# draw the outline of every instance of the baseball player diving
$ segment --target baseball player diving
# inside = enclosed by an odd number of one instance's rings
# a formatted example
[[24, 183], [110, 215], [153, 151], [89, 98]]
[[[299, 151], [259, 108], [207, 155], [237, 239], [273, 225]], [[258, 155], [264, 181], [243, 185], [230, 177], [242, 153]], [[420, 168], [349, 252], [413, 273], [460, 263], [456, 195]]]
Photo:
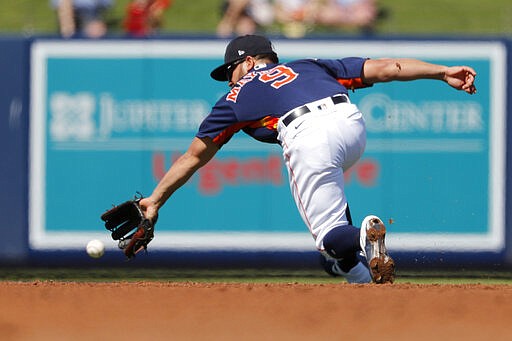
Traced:
[[196, 171], [210, 161], [219, 150], [233, 135], [241, 130], [261, 142], [279, 144], [288, 171], [290, 188], [297, 207], [316, 244], [316, 248], [325, 256], [324, 268], [332, 275], [344, 276], [349, 283], [393, 283], [395, 274], [395, 265], [385, 246], [385, 226], [380, 218], [371, 214], [363, 220], [360, 228], [352, 225], [345, 192], [343, 174], [359, 160], [365, 149], [366, 139], [364, 115], [349, 98], [348, 91], [371, 86], [376, 83], [422, 79], [431, 79], [443, 81], [452, 87], [470, 94], [476, 93], [475, 80], [476, 72], [469, 66], [448, 66], [432, 64], [415, 59], [393, 58], [374, 59], [355, 57], [336, 59], [303, 59], [281, 64], [271, 43], [266, 37], [254, 35], [236, 37], [227, 45], [223, 64], [211, 71], [211, 78], [228, 83], [230, 90], [218, 100], [200, 126], [188, 149], [170, 168], [149, 197], [140, 200], [140, 207], [148, 220], [156, 221], [159, 210], [177, 189], [184, 185]]

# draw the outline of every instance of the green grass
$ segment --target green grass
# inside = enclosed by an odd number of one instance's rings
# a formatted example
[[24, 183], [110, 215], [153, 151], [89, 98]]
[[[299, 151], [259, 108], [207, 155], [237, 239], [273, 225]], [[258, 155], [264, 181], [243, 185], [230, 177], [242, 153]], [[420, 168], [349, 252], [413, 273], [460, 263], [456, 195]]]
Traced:
[[[508, 0], [483, 1], [479, 0], [440, 0], [422, 1], [400, 0], [379, 0], [380, 5], [388, 11], [388, 16], [379, 23], [376, 33], [381, 36], [392, 35], [457, 35], [482, 36], [495, 35], [506, 36], [512, 34], [512, 2]], [[49, 0], [19, 0], [17, 1], [5, 1], [0, 12], [0, 32], [4, 33], [29, 35], [38, 34], [52, 34], [57, 32], [57, 25], [56, 16], [49, 4]], [[174, 0], [171, 8], [166, 13], [165, 24], [162, 33], [200, 33], [213, 34], [220, 17], [220, 5], [223, 0]], [[112, 24], [111, 33], [116, 34], [122, 33], [121, 24], [128, 0], [115, 0], [115, 6], [108, 15]], [[332, 31], [318, 28], [311, 33], [326, 33], [353, 34], [349, 31]], [[275, 26], [269, 29], [272, 33], [279, 32], [279, 28]]]
[[506, 35], [512, 33], [512, 2], [508, 0], [482, 1], [470, 0], [461, 1], [449, 0], [414, 1], [406, 0], [383, 0], [379, 2], [390, 11], [390, 18], [379, 26], [379, 32], [383, 34], [392, 33], [423, 34], [441, 34], [446, 33], [464, 35]]
[[[190, 282], [210, 283], [214, 282], [233, 283], [288, 283], [321, 284], [341, 283], [343, 279], [330, 277], [321, 270], [235, 269], [211, 270], [174, 269], [158, 268], [84, 268], [80, 269], [72, 268], [5, 268], [0, 270], [0, 281], [63, 281], [96, 282], [126, 281], [130, 282], [141, 281]], [[454, 271], [430, 271], [424, 272], [398, 271], [396, 283], [429, 284], [482, 284], [493, 285], [497, 284], [512, 285], [512, 272]]]

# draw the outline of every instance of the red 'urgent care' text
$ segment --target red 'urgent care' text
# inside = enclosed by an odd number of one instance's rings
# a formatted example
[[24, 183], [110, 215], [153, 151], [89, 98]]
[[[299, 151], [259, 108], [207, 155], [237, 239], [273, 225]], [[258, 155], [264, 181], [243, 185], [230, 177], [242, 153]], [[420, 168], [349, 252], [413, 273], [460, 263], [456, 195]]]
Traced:
[[[234, 158], [219, 159], [219, 158], [213, 159], [206, 165], [199, 170], [197, 176], [197, 182], [200, 192], [206, 195], [214, 195], [219, 193], [225, 185], [236, 186], [254, 184], [267, 184], [275, 186], [282, 186], [286, 177], [286, 172], [280, 155], [269, 155], [266, 157], [255, 157], [246, 159]], [[348, 183], [355, 181], [366, 187], [374, 186], [379, 174], [379, 168], [377, 160], [367, 159], [363, 159], [349, 170], [345, 175], [345, 182]], [[164, 153], [153, 153], [152, 164], [153, 175], [156, 181], [161, 181], [167, 170]], [[172, 154], [171, 161], [173, 162], [179, 157], [178, 153]]]

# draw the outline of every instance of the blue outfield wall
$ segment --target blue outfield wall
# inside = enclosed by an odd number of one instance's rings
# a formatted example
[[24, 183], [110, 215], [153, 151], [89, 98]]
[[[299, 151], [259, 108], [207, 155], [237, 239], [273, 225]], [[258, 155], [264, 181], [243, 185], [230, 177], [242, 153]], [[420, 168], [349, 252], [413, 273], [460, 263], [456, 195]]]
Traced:
[[[186, 149], [198, 125], [218, 98], [227, 92], [226, 85], [209, 79], [209, 71], [221, 62], [226, 41], [211, 38], [140, 40], [80, 40], [0, 38], [3, 53], [0, 57], [4, 90], [0, 94], [2, 145], [2, 214], [8, 218], [0, 230], [8, 239], [8, 245], [0, 250], [3, 263], [22, 265], [111, 265], [127, 266], [121, 254], [98, 218], [110, 206], [132, 197], [137, 190], [148, 195], [174, 159]], [[509, 56], [510, 40], [399, 39], [391, 40], [338, 40], [334, 39], [290, 40], [277, 38], [273, 41], [282, 60], [313, 57], [336, 58], [348, 56], [387, 57], [411, 57], [448, 65], [469, 64], [477, 70], [478, 95], [470, 96], [453, 90], [441, 82], [427, 80], [376, 85], [350, 95], [364, 113], [368, 130], [368, 148], [361, 161], [346, 174], [347, 192], [356, 223], [369, 213], [380, 215], [388, 224], [388, 245], [400, 267], [429, 266], [506, 267], [512, 264], [510, 221], [508, 168], [510, 157], [508, 107], [511, 61]], [[183, 267], [241, 266], [314, 267], [319, 263], [314, 244], [291, 199], [279, 147], [257, 143], [240, 132], [185, 186], [179, 190], [162, 210], [149, 254], [139, 257], [131, 264]], [[85, 243], [94, 237], [106, 242], [108, 254], [99, 260], [91, 260], [84, 252]]]
[[17, 38], [2, 38], [0, 42], [1, 51], [0, 56], [0, 85], [0, 139], [1, 143], [0, 154], [0, 210], [3, 221], [0, 225], [0, 232], [5, 238], [5, 244], [0, 248], [1, 262], [7, 262], [22, 263], [27, 260], [29, 255], [28, 244], [28, 211], [27, 207], [28, 199], [28, 141], [29, 91], [29, 41]]
[[506, 106], [507, 120], [506, 127], [507, 127], [506, 160], [506, 192], [507, 194], [505, 198], [506, 236], [506, 248], [504, 252], [504, 261], [508, 266], [512, 265], [512, 201], [509, 194], [512, 193], [512, 169], [512, 148], [508, 147], [512, 145], [512, 132], [512, 120], [510, 118], [512, 114], [512, 92], [511, 80], [512, 76], [512, 58], [511, 54], [512, 50], [512, 40], [508, 40], [506, 43], [507, 49], [507, 83], [506, 88], [507, 108]]

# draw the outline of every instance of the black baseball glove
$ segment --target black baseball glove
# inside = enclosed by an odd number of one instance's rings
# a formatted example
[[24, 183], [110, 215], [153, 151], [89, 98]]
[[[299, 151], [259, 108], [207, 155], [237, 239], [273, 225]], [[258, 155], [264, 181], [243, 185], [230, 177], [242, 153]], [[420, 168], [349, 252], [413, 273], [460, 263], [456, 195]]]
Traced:
[[143, 196], [125, 202], [112, 208], [101, 215], [101, 219], [105, 222], [106, 229], [112, 232], [111, 235], [114, 240], [119, 240], [118, 246], [124, 253], [128, 259], [133, 258], [135, 254], [142, 250], [146, 250], [148, 245], [154, 237], [154, 225], [157, 221], [151, 221], [145, 218], [144, 214], [141, 209], [139, 203]]

